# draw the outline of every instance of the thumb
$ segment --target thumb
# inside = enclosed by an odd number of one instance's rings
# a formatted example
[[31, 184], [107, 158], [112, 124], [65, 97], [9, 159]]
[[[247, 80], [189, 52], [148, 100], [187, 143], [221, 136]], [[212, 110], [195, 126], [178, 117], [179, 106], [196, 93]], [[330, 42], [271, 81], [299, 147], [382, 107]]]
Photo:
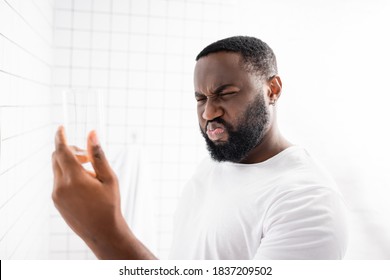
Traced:
[[111, 181], [115, 177], [113, 172], [110, 166], [100, 145], [97, 134], [94, 130], [89, 133], [88, 137], [87, 148], [88, 156], [90, 159], [94, 169], [96, 173], [96, 178], [103, 183]]

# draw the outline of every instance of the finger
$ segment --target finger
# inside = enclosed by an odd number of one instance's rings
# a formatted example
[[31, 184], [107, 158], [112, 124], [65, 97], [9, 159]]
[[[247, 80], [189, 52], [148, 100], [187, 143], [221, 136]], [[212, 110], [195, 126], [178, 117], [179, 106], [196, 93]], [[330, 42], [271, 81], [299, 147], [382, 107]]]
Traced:
[[88, 136], [87, 146], [88, 156], [90, 157], [91, 161], [91, 162], [96, 173], [96, 178], [100, 180], [102, 182], [106, 182], [111, 180], [114, 178], [112, 169], [111, 168], [109, 164], [101, 147], [97, 136], [96, 131], [91, 131]]
[[64, 128], [63, 126], [60, 126], [57, 131], [55, 139], [56, 155], [56, 161], [61, 169], [63, 174], [69, 172], [74, 172], [78, 170], [80, 170], [81, 164], [80, 164], [75, 156], [72, 152], [67, 144]]
[[65, 145], [66, 147], [67, 143], [67, 142], [65, 134], [65, 130], [63, 126], [62, 125], [58, 127], [56, 134], [55, 141], [55, 145], [56, 149], [61, 148], [61, 146]]
[[54, 181], [57, 182], [55, 181], [62, 177], [62, 171], [58, 163], [57, 164], [56, 155], [54, 151], [52, 154], [52, 168], [54, 176]]

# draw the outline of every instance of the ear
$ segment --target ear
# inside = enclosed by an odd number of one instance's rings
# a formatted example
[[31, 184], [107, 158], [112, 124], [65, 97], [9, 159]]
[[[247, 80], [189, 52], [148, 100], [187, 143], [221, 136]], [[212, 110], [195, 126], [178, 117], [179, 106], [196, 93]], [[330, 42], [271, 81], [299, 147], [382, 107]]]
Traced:
[[268, 81], [268, 85], [270, 90], [268, 94], [268, 95], [270, 102], [271, 105], [274, 105], [280, 96], [281, 95], [282, 87], [282, 82], [280, 76], [276, 75], [275, 75]]

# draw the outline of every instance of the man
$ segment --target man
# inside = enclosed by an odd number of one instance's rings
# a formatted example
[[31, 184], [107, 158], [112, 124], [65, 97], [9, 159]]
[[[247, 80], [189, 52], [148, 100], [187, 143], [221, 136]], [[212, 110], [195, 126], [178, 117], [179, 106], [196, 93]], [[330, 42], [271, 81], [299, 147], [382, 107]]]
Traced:
[[[283, 137], [278, 129], [276, 119], [276, 104], [281, 93], [282, 83], [277, 71], [275, 55], [269, 46], [260, 40], [252, 37], [237, 36], [215, 42], [207, 47], [197, 56], [194, 77], [195, 94], [200, 128], [212, 158], [202, 162], [183, 192], [176, 214], [173, 243], [170, 257], [174, 259], [340, 259], [345, 255], [347, 241], [344, 204], [331, 178], [304, 149], [294, 146]], [[135, 237], [123, 218], [121, 211], [117, 180], [101, 149], [95, 132], [91, 132], [88, 138], [87, 152], [96, 172], [94, 176], [85, 171], [80, 164], [88, 159], [77, 158], [66, 143], [64, 131], [61, 126], [56, 135], [56, 150], [53, 154], [54, 183], [53, 198], [56, 206], [69, 225], [88, 245], [99, 259], [155, 259], [154, 255]]]

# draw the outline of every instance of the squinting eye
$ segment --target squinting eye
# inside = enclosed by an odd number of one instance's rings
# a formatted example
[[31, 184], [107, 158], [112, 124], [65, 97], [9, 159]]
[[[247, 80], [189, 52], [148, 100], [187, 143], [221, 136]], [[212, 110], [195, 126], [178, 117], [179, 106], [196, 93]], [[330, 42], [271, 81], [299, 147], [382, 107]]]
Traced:
[[206, 102], [207, 98], [198, 98], [196, 99], [198, 103], [202, 103]]
[[238, 93], [236, 92], [228, 92], [219, 94], [221, 96], [227, 96], [232, 95]]
[[206, 100], [208, 98], [204, 96], [199, 96], [197, 97], [196, 98], [197, 103], [198, 102], [202, 102]]

